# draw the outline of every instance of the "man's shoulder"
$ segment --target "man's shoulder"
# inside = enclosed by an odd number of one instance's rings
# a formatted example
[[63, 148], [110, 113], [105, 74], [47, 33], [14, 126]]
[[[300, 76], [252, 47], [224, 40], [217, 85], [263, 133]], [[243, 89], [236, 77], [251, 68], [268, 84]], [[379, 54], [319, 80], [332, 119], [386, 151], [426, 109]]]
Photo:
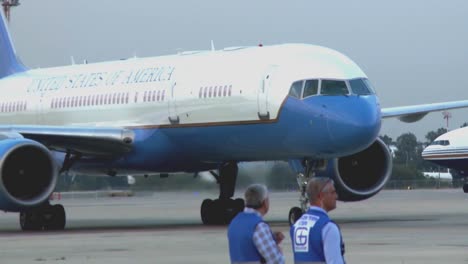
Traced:
[[330, 221], [324, 225], [323, 230], [323, 234], [329, 234], [334, 236], [337, 235], [339, 236], [340, 234], [340, 230], [338, 226], [335, 222], [331, 221]]

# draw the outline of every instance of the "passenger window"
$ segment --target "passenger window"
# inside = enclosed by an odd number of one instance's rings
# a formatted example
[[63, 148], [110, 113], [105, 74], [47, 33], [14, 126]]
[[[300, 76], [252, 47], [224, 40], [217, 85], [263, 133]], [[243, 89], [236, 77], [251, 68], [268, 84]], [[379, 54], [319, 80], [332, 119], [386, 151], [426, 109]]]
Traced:
[[289, 94], [292, 98], [293, 97], [300, 99], [300, 96], [302, 92], [303, 82], [304, 81], [295, 81], [291, 86]]
[[320, 93], [323, 95], [348, 95], [349, 93], [345, 82], [344, 81], [330, 80], [322, 80], [321, 89]]
[[305, 83], [303, 95], [303, 98], [314, 95], [317, 95], [318, 93], [318, 80], [307, 80]]

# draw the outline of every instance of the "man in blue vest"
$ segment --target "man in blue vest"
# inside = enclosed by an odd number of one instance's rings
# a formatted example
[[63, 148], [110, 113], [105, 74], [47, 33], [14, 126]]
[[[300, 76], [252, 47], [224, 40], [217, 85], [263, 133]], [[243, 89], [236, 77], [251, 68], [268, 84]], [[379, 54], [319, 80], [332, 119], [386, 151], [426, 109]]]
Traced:
[[233, 264], [247, 263], [251, 264], [255, 263], [282, 264], [286, 261], [278, 244], [284, 239], [284, 235], [280, 232], [273, 233], [268, 225], [264, 222], [262, 217], [267, 214], [269, 207], [268, 191], [265, 185], [257, 184], [253, 184], [247, 188], [244, 195], [246, 205], [244, 211], [239, 213], [231, 222], [228, 228], [228, 236], [230, 259]]
[[339, 264], [345, 263], [344, 256], [344, 245], [339, 227], [330, 219], [327, 213], [336, 208], [337, 195], [332, 178], [314, 177], [308, 182], [307, 189], [307, 193], [310, 203], [309, 209], [296, 222], [290, 229], [290, 233], [294, 256], [294, 260], [296, 264], [316, 263]]

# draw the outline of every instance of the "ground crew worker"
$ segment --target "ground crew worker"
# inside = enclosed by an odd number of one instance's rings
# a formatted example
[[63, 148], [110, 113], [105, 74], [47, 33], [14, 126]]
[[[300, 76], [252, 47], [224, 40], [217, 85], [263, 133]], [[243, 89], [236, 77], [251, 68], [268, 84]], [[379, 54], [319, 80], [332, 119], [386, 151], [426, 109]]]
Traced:
[[245, 192], [245, 207], [243, 212], [238, 213], [236, 217], [232, 220], [228, 228], [228, 234], [229, 250], [231, 263], [253, 263], [284, 264], [285, 260], [279, 245], [285, 236], [280, 232], [273, 233], [267, 223], [265, 223], [262, 217], [267, 214], [269, 207], [269, 202], [268, 191], [265, 185], [257, 184], [253, 184], [248, 187]]
[[327, 213], [336, 208], [337, 195], [332, 178], [315, 177], [308, 182], [307, 188], [307, 192], [310, 202], [310, 207], [296, 222], [290, 229], [290, 235], [291, 237], [295, 263], [298, 264], [316, 263], [339, 264], [345, 263], [344, 256], [344, 244], [339, 227], [330, 219]]

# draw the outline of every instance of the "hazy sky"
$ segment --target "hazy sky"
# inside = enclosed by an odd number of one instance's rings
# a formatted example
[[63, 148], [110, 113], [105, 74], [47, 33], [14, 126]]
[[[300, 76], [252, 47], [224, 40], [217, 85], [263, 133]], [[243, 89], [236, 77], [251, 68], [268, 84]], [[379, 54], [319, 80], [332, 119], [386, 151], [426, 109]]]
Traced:
[[[11, 32], [18, 52], [24, 63], [31, 67], [46, 67], [70, 64], [70, 56], [74, 56], [76, 63], [86, 59], [90, 62], [118, 59], [135, 56], [142, 57], [172, 54], [182, 50], [209, 49], [211, 39], [217, 48], [242, 45], [273, 44], [297, 42], [322, 45], [338, 50], [353, 59], [366, 73], [377, 90], [382, 106], [386, 107], [457, 100], [468, 100], [468, 0], [447, 1], [415, 0], [377, 1], [373, 0], [357, 1], [326, 1], [302, 0], [298, 1], [252, 0], [225, 1], [219, 0], [173, 0], [169, 1], [147, 0], [132, 1], [116, 0], [77, 1], [65, 0], [20, 0], [21, 5], [12, 10]], [[419, 140], [423, 140], [426, 132], [446, 125], [441, 113], [432, 113], [420, 122], [408, 124], [393, 120], [384, 120], [381, 134], [387, 134], [394, 138], [405, 132], [414, 132]], [[468, 109], [452, 111], [451, 128], [456, 128], [468, 119]]]

